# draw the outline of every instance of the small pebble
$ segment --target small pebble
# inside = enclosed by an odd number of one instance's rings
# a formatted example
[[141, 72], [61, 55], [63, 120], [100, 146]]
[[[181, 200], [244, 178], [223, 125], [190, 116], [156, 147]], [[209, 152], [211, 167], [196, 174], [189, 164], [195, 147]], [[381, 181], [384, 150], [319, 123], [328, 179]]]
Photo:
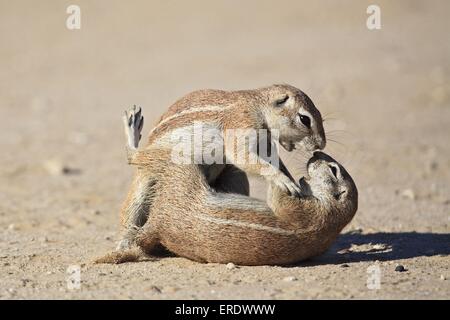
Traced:
[[349, 265], [345, 263], [339, 266], [342, 268], [348, 268], [349, 266]]
[[426, 169], [428, 172], [432, 172], [437, 170], [439, 165], [438, 166], [438, 162], [434, 160], [431, 160], [426, 163]]
[[162, 293], [161, 289], [158, 287], [153, 285], [153, 287], [152, 285], [149, 289], [149, 291], [155, 292], [153, 293], [158, 293], [158, 294]]
[[15, 224], [12, 224], [8, 225], [8, 230], [9, 230], [13, 231], [17, 229], [16, 228]]
[[375, 244], [374, 246], [373, 244], [373, 249], [378, 250], [384, 250], [386, 249], [386, 245], [382, 244]]
[[28, 286], [26, 285], [32, 281], [29, 279], [24, 278], [20, 280], [22, 281], [21, 282], [23, 287]]
[[39, 240], [41, 242], [46, 243], [50, 241], [48, 239], [45, 235], [44, 237], [40, 237]]
[[444, 275], [440, 275], [440, 280], [446, 280], [446, 277]]
[[176, 287], [168, 286], [170, 287], [166, 287], [161, 291], [164, 291], [166, 293], [174, 293], [178, 291], [179, 289]]
[[415, 200], [416, 199], [416, 195], [414, 191], [411, 189], [405, 189], [401, 194], [402, 197], [412, 200]]
[[227, 269], [231, 270], [236, 268], [236, 265], [235, 264], [230, 262], [230, 264], [229, 262], [226, 266]]
[[284, 278], [283, 277], [283, 281], [290, 282], [297, 281], [297, 278], [293, 276], [289, 276]]
[[45, 162], [44, 162], [43, 166], [50, 175], [57, 176], [63, 175], [78, 174], [82, 172], [78, 169], [71, 168], [65, 165], [61, 162], [58, 160], [49, 160]]
[[60, 161], [56, 160], [49, 160], [44, 163], [44, 166], [48, 173], [55, 176], [64, 174], [64, 171], [66, 168]]
[[398, 272], [403, 272], [408, 270], [402, 265], [398, 265], [395, 267], [395, 271]]

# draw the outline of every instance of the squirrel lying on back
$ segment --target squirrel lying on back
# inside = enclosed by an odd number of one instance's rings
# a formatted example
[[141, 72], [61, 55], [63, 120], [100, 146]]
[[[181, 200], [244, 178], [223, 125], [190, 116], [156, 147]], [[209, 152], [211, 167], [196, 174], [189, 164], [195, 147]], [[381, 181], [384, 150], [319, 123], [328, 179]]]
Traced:
[[[340, 232], [352, 219], [357, 210], [358, 200], [357, 189], [351, 177], [343, 167], [329, 156], [322, 152], [315, 152], [307, 165], [308, 177], [300, 179], [301, 194], [293, 196], [283, 189], [272, 183], [268, 191], [268, 203], [237, 193], [218, 192], [211, 187], [199, 167], [194, 165], [175, 165], [169, 169], [162, 169], [167, 179], [161, 179], [153, 195], [152, 209], [144, 226], [137, 231], [135, 238], [137, 247], [116, 251], [98, 259], [96, 263], [118, 263], [135, 261], [150, 254], [161, 245], [177, 255], [201, 262], [227, 263], [232, 262], [239, 265], [279, 265], [290, 264], [319, 255], [329, 248]], [[154, 150], [162, 155], [168, 150]]]

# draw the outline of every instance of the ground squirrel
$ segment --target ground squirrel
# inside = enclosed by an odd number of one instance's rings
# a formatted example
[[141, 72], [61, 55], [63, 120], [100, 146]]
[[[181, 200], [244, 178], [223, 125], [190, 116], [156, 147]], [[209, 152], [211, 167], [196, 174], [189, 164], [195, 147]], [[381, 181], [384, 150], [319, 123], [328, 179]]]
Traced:
[[[351, 177], [343, 167], [329, 156], [322, 152], [315, 152], [307, 165], [308, 177], [300, 179], [302, 194], [294, 197], [272, 182], [268, 191], [268, 203], [243, 195], [217, 192], [211, 188], [198, 166], [186, 166], [174, 165], [155, 191], [152, 211], [144, 227], [140, 229], [136, 236], [136, 242], [140, 248], [117, 251], [97, 260], [98, 263], [118, 263], [137, 260], [153, 250], [160, 244], [177, 255], [201, 262], [227, 263], [231, 262], [240, 265], [278, 265], [291, 264], [318, 255], [327, 250], [343, 228], [350, 222], [357, 210], [358, 196], [356, 187]], [[168, 152], [162, 149], [158, 152]]]
[[[205, 175], [208, 183], [217, 191], [237, 193], [249, 195], [249, 188], [247, 174], [261, 175], [268, 181], [293, 194], [299, 194], [301, 191], [281, 161], [274, 164], [269, 160], [277, 158], [275, 150], [270, 142], [264, 146], [259, 143], [259, 138], [277, 139], [284, 148], [289, 151], [300, 145], [304, 149], [310, 151], [324, 148], [326, 143], [321, 114], [307, 95], [297, 88], [287, 85], [274, 85], [269, 87], [253, 90], [234, 91], [204, 90], [192, 92], [174, 103], [162, 117], [150, 133], [147, 146], [141, 150], [137, 149], [143, 124], [143, 119], [140, 108], [128, 110], [123, 118], [128, 139], [128, 162], [138, 167], [129, 192], [121, 211], [122, 225], [125, 230], [117, 249], [126, 249], [132, 245], [137, 230], [144, 225], [152, 206], [154, 194], [158, 188], [158, 182], [169, 174], [174, 163], [173, 157], [176, 146], [180, 146], [186, 150], [186, 145], [191, 152], [188, 164], [194, 163]], [[243, 144], [235, 143], [246, 129], [257, 130], [257, 139]], [[200, 141], [200, 149], [195, 141], [197, 135], [211, 139], [210, 132], [216, 130], [220, 134], [210, 141]], [[212, 146], [216, 149], [212, 161], [205, 161], [203, 152]], [[243, 148], [249, 153], [243, 161], [235, 161]], [[230, 136], [223, 133], [235, 130], [243, 130]], [[199, 135], [195, 124], [201, 124]], [[255, 156], [257, 161], [249, 161], [250, 156]], [[270, 154], [270, 158], [261, 155], [263, 149], [266, 155]], [[175, 196], [176, 184], [171, 192]], [[217, 152], [222, 147], [223, 153]], [[163, 150], [172, 152], [159, 152]]]

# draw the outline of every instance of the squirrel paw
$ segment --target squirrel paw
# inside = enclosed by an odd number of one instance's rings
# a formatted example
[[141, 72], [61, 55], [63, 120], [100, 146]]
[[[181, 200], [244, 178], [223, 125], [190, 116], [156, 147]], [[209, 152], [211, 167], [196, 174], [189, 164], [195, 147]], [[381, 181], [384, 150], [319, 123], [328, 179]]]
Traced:
[[142, 136], [141, 133], [143, 126], [144, 122], [144, 118], [142, 115], [141, 108], [134, 105], [133, 107], [125, 111], [123, 118], [124, 128], [128, 143], [128, 147], [132, 149], [136, 149]]
[[293, 196], [299, 196], [301, 191], [300, 192], [300, 187], [294, 182], [289, 179], [288, 177], [283, 174], [278, 176], [273, 180], [274, 184], [281, 189], [288, 192]]

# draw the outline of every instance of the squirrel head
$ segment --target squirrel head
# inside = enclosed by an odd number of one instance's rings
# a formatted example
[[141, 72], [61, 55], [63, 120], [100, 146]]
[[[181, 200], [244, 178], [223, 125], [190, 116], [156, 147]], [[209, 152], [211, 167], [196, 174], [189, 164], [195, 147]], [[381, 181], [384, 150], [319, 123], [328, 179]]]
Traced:
[[278, 133], [280, 143], [287, 151], [291, 151], [295, 148], [299, 146], [307, 151], [322, 150], [326, 144], [326, 139], [323, 127], [323, 121], [320, 113], [311, 100], [304, 92], [290, 85], [273, 85], [261, 90], [264, 100], [268, 103], [263, 109], [263, 113], [267, 125], [274, 134]]
[[311, 194], [321, 202], [319, 203], [326, 204], [327, 209], [333, 209], [334, 212], [345, 212], [351, 218], [357, 212], [358, 194], [356, 186], [352, 178], [342, 165], [328, 155], [317, 150], [307, 164], [307, 169], [308, 177], [300, 179], [299, 183], [303, 190], [308, 188]]

